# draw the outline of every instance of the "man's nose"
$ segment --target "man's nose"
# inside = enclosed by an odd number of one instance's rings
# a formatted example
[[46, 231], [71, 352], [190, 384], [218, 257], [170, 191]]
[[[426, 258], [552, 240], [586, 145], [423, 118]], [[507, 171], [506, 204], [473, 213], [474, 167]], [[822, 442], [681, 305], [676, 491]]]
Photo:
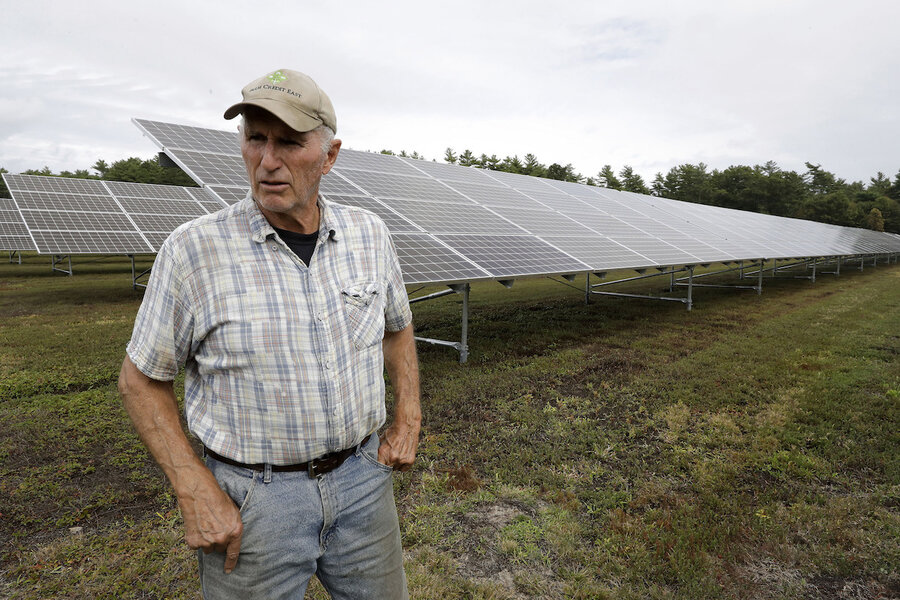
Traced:
[[277, 170], [281, 165], [280, 154], [275, 141], [269, 138], [264, 146], [261, 161], [261, 166], [265, 169], [271, 171]]

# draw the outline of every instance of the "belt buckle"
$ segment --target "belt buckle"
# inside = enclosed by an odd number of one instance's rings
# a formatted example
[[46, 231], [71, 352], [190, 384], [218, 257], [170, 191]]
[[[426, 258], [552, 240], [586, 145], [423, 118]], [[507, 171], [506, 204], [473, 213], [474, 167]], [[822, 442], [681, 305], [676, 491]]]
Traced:
[[339, 457], [333, 454], [329, 454], [314, 460], [309, 461], [307, 465], [307, 471], [310, 478], [317, 478], [322, 476], [335, 469], [338, 463]]

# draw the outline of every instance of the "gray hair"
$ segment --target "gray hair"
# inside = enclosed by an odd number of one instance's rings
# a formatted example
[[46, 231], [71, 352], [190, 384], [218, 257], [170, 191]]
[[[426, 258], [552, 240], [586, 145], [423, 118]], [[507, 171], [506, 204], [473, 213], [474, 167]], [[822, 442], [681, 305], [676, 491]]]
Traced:
[[[332, 143], [335, 137], [335, 131], [325, 124], [321, 124], [312, 131], [320, 136], [322, 152], [326, 154], [330, 151]], [[239, 132], [243, 135], [245, 124], [245, 118], [242, 113], [238, 127]]]

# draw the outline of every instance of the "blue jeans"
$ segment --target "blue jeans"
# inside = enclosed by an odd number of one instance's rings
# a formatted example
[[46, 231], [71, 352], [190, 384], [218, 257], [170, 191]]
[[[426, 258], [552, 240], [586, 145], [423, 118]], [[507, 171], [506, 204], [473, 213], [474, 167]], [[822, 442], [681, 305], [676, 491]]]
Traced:
[[255, 471], [227, 465], [207, 456], [207, 464], [223, 489], [240, 508], [244, 529], [237, 567], [229, 574], [224, 573], [224, 554], [198, 552], [202, 593], [206, 600], [227, 600], [302, 599], [311, 576], [315, 573], [333, 599], [370, 599], [388, 600], [408, 598], [398, 520], [393, 494], [392, 469], [377, 462], [378, 436], [372, 435], [369, 441], [346, 460], [342, 466], [316, 479], [310, 478], [306, 472]]

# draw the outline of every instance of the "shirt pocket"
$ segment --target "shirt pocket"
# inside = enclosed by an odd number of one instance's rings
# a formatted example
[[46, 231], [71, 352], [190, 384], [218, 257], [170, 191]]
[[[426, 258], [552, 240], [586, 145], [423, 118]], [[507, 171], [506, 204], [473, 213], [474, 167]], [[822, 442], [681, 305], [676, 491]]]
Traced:
[[384, 286], [377, 282], [367, 281], [343, 287], [341, 291], [349, 334], [356, 348], [361, 349], [373, 346], [380, 342], [383, 338], [385, 322], [384, 312], [385, 300]]

